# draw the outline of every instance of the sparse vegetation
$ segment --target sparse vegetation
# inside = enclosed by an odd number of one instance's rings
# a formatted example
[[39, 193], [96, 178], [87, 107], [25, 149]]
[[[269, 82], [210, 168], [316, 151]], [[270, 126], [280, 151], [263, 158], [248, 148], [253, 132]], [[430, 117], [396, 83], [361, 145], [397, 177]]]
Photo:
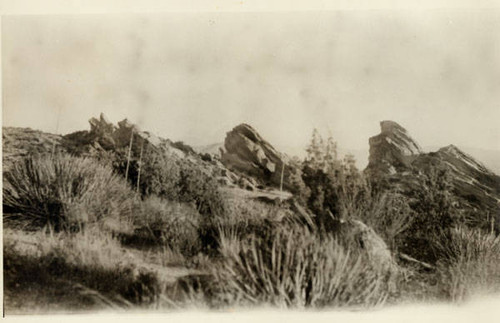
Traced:
[[[331, 137], [324, 141], [315, 131], [305, 161], [292, 160], [293, 171], [285, 173], [293, 194], [290, 200], [232, 196], [229, 189], [222, 190], [215, 176], [216, 172], [186, 145], [179, 143], [174, 144], [188, 157], [172, 154], [167, 147], [149, 150], [138, 160], [134, 149], [127, 182], [124, 177], [126, 155], [123, 147], [101, 152], [92, 158], [75, 157], [60, 152], [23, 157], [4, 172], [4, 267], [7, 305], [13, 308], [25, 309], [38, 299], [46, 299], [48, 308], [59, 302], [68, 309], [96, 308], [178, 308], [194, 303], [209, 308], [268, 305], [289, 308], [371, 307], [408, 300], [444, 299], [460, 302], [475, 293], [500, 292], [500, 239], [493, 230], [469, 227], [456, 206], [447, 172], [437, 168], [416, 175], [411, 195], [388, 182], [373, 181], [357, 169], [353, 156], [339, 158], [335, 142]], [[265, 189], [253, 188], [260, 194], [265, 194]], [[139, 166], [141, 174], [136, 192]], [[69, 139], [79, 141], [76, 134]]]

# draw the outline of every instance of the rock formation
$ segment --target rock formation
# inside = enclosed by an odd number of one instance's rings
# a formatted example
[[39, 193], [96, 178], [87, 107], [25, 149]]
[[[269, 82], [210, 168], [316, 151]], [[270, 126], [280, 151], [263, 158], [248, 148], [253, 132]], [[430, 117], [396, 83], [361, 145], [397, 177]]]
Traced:
[[381, 237], [370, 227], [358, 220], [351, 219], [341, 223], [339, 227], [339, 233], [348, 239], [351, 239], [359, 245], [360, 249], [366, 252], [371, 261], [387, 269], [391, 268], [396, 266], [391, 253], [387, 245]]
[[366, 169], [372, 173], [392, 174], [409, 168], [412, 162], [418, 155], [422, 153], [421, 149], [417, 143], [411, 138], [405, 129], [395, 122], [391, 121], [383, 121], [380, 123], [381, 129], [380, 134], [369, 139], [370, 148], [369, 163]]
[[237, 172], [245, 174], [254, 178], [259, 182], [268, 185], [279, 187], [281, 182], [281, 176], [283, 170], [283, 187], [289, 189], [293, 186], [292, 179], [300, 179], [300, 170], [289, 161], [291, 160], [283, 154], [279, 153], [276, 149], [259, 135], [257, 131], [247, 124], [240, 124], [227, 133], [224, 144], [224, 146], [221, 150], [221, 162], [228, 168]]
[[167, 140], [161, 140], [148, 132], [141, 131], [137, 126], [126, 119], [119, 122], [117, 126], [110, 122], [102, 112], [99, 119], [93, 118], [89, 119], [90, 131], [80, 131], [63, 136], [63, 145], [67, 148], [69, 152], [77, 155], [93, 157], [107, 151], [111, 152], [128, 147], [133, 133], [133, 143], [137, 143], [133, 147], [134, 150], [140, 149], [141, 145], [147, 146], [148, 149], [158, 149], [162, 142], [169, 143]]
[[476, 214], [481, 211], [496, 219], [494, 224], [500, 231], [500, 178], [476, 160], [453, 145], [442, 148], [435, 152], [423, 153], [416, 142], [412, 139], [404, 128], [392, 121], [382, 121], [381, 126], [381, 133], [369, 139], [370, 149], [369, 163], [364, 172], [373, 180], [386, 179], [392, 189], [396, 188], [406, 194], [410, 194], [422, 184], [422, 176], [428, 175], [437, 170], [443, 170], [447, 172], [455, 204], [472, 214]]

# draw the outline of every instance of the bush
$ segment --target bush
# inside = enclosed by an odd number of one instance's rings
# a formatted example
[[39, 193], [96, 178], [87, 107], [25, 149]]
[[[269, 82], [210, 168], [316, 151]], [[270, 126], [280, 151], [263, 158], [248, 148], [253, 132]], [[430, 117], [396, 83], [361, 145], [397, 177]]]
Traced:
[[166, 246], [175, 252], [179, 252], [186, 256], [192, 256], [201, 251], [201, 246], [198, 234], [200, 218], [200, 214], [190, 205], [182, 203], [163, 200], [157, 197], [151, 196], [136, 204], [133, 221], [135, 229], [132, 234], [125, 239], [130, 243], [155, 246]]
[[361, 253], [354, 253], [331, 237], [321, 237], [303, 228], [297, 227], [293, 229], [279, 230], [268, 240], [250, 236], [242, 240], [227, 232], [221, 234], [221, 252], [223, 256], [222, 264], [214, 270], [215, 281], [213, 287], [214, 301], [228, 305], [269, 305], [283, 307], [300, 307], [363, 306], [373, 306], [383, 303], [390, 293], [390, 272], [370, 261], [368, 257]]
[[199, 213], [207, 217], [215, 217], [224, 214], [224, 201], [221, 193], [219, 190], [220, 185], [215, 178], [204, 169], [199, 166], [187, 163], [182, 165], [180, 172], [180, 178], [178, 184], [179, 191], [178, 200], [182, 202], [190, 203], [194, 203]]
[[111, 168], [103, 166], [89, 159], [74, 157], [67, 155], [56, 155], [52, 157], [47, 155], [36, 157], [29, 157], [16, 164], [4, 175], [3, 204], [10, 213], [14, 213], [13, 219], [20, 220], [27, 223], [31, 227], [40, 227], [51, 224], [55, 229], [72, 228], [98, 222], [104, 218], [128, 218], [131, 214], [134, 195], [124, 180], [114, 174]]
[[451, 240], [450, 231], [459, 221], [459, 212], [453, 207], [452, 194], [452, 188], [446, 170], [432, 169], [424, 177], [421, 187], [412, 191], [410, 206], [414, 212], [413, 219], [404, 237], [400, 244], [400, 250], [420, 260], [433, 264], [440, 258], [438, 247], [438, 237], [444, 236], [448, 236], [447, 240]]
[[[223, 207], [223, 201], [219, 191], [219, 185], [209, 169], [205, 169], [201, 166], [188, 160], [179, 160], [175, 157], [171, 156], [167, 156], [164, 152], [158, 151], [150, 151], [144, 158], [140, 180], [140, 190], [143, 197], [152, 196], [156, 196], [166, 200], [187, 203], [193, 203], [201, 214], [205, 215], [220, 214], [224, 212]], [[136, 165], [132, 165], [131, 179], [137, 177]]]
[[[164, 199], [173, 200], [177, 200], [179, 193], [180, 167], [173, 158], [169, 158], [166, 154], [154, 150], [150, 150], [143, 156], [143, 163], [141, 167], [140, 188], [141, 194], [144, 196], [154, 195]], [[137, 170], [131, 176], [136, 182], [137, 174]], [[135, 170], [135, 167], [130, 167]]]

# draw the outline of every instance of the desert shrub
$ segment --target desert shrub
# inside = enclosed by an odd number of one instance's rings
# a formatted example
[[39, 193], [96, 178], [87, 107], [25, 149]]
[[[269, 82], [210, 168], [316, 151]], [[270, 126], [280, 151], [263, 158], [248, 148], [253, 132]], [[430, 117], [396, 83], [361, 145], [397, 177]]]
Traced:
[[[141, 167], [140, 187], [140, 191], [143, 196], [147, 196], [154, 195], [165, 199], [176, 200], [179, 194], [180, 167], [173, 158], [169, 158], [166, 154], [152, 150], [144, 155]], [[130, 176], [135, 180], [137, 171]], [[132, 167], [134, 170], [136, 167]]]
[[12, 218], [26, 223], [32, 227], [39, 227], [50, 225], [57, 229], [67, 228], [84, 225], [91, 223], [96, 223], [106, 217], [123, 218], [130, 216], [132, 203], [134, 195], [123, 179], [115, 175], [110, 167], [103, 166], [89, 159], [74, 157], [67, 155], [58, 155], [46, 156], [28, 157], [17, 163], [4, 175], [3, 204], [13, 214]]
[[461, 226], [452, 230], [450, 235], [442, 236], [439, 249], [441, 257], [438, 263], [438, 271], [445, 295], [450, 299], [454, 301], [462, 301], [467, 299], [471, 295], [479, 293], [495, 293], [500, 291], [500, 237], [492, 233], [485, 232], [478, 229], [472, 229], [464, 226]]
[[444, 170], [432, 169], [429, 173], [424, 176], [423, 185], [419, 188], [412, 191], [410, 206], [414, 212], [413, 219], [410, 226], [406, 231], [405, 238], [401, 240], [400, 249], [404, 252], [420, 260], [431, 263], [435, 263], [440, 257], [438, 247], [438, 237], [447, 236], [449, 241], [450, 230], [459, 222], [458, 211], [453, 207], [452, 194], [451, 196], [452, 188], [448, 179], [449, 174]]
[[239, 239], [235, 234], [222, 233], [220, 246], [223, 260], [213, 273], [215, 281], [210, 291], [213, 296], [212, 301], [220, 305], [269, 305], [283, 307], [298, 307], [371, 306], [383, 303], [390, 292], [388, 271], [371, 262], [363, 253], [354, 253], [330, 236], [321, 237], [299, 226], [293, 229], [278, 230], [268, 239], [263, 239], [256, 236], [250, 236], [245, 239]]
[[[139, 186], [142, 197], [152, 196], [156, 196], [166, 200], [188, 203], [193, 203], [201, 214], [208, 215], [223, 212], [223, 202], [219, 190], [219, 184], [213, 175], [206, 169], [202, 166], [187, 160], [181, 160], [160, 150], [153, 150], [144, 156], [141, 168], [141, 173]], [[131, 180], [135, 181], [137, 177], [137, 166], [133, 163], [131, 167], [130, 176]]]
[[338, 204], [339, 200], [336, 187], [337, 183], [337, 178], [341, 169], [340, 162], [337, 157], [337, 151], [336, 144], [330, 136], [325, 142], [317, 130], [314, 129], [310, 143], [306, 150], [307, 154], [303, 164], [302, 173], [302, 178], [310, 193], [307, 202], [307, 206], [316, 215], [317, 225], [327, 228], [331, 226], [332, 216], [339, 218], [340, 209]]
[[214, 217], [224, 213], [224, 201], [221, 193], [219, 190], [220, 185], [213, 176], [200, 166], [187, 164], [183, 164], [180, 171], [180, 178], [178, 184], [179, 191], [178, 200], [182, 202], [193, 203], [199, 212], [206, 217], [210, 216]]
[[152, 196], [137, 203], [134, 208], [133, 224], [135, 228], [134, 232], [129, 235], [123, 235], [124, 242], [131, 244], [138, 244], [144, 246], [165, 246], [175, 252], [179, 252], [186, 256], [191, 256], [197, 254], [201, 249], [200, 240], [198, 234], [200, 215], [191, 205], [183, 203], [164, 200], [158, 197]]
[[353, 155], [346, 155], [342, 160], [338, 158], [337, 148], [337, 144], [330, 135], [325, 142], [316, 129], [314, 130], [311, 142], [307, 149], [307, 156], [303, 164], [302, 173], [302, 178], [308, 190], [307, 206], [316, 216], [317, 225], [327, 230], [335, 226], [335, 221], [354, 217], [355, 213], [360, 211], [370, 200], [372, 192], [369, 184], [357, 168], [355, 164], [355, 160]]
[[311, 191], [304, 181], [302, 175], [302, 163], [297, 157], [293, 157], [289, 162], [292, 167], [287, 167], [284, 175], [285, 181], [286, 186], [295, 197], [300, 204], [306, 206], [311, 194]]
[[308, 208], [316, 215], [316, 221], [318, 226], [323, 227], [328, 227], [332, 226], [333, 215], [336, 219], [340, 218], [339, 199], [336, 188], [336, 183], [334, 174], [326, 174], [323, 170], [311, 168], [307, 166], [303, 170], [303, 178], [311, 193], [307, 204]]

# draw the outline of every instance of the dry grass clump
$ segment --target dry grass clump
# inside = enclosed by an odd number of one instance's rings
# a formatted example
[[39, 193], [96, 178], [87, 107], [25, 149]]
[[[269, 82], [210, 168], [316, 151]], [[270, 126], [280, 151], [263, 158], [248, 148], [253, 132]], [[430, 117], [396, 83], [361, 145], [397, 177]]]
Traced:
[[397, 193], [385, 192], [372, 197], [371, 194], [367, 194], [364, 199], [363, 203], [358, 203], [359, 207], [351, 207], [351, 217], [359, 219], [364, 223], [375, 230], [387, 244], [391, 251], [396, 252], [400, 243], [404, 240], [407, 231], [411, 226], [415, 214], [410, 208], [405, 198]]
[[500, 237], [491, 232], [487, 233], [478, 229], [473, 229], [462, 226], [451, 230], [451, 239], [441, 243], [441, 248], [442, 256], [438, 265], [438, 271], [443, 287], [443, 291], [452, 301], [459, 302], [466, 300], [472, 295], [477, 294], [481, 294], [496, 293], [500, 292]]
[[322, 237], [304, 228], [297, 227], [292, 230], [277, 230], [273, 236], [268, 239], [264, 239], [253, 236], [241, 240], [235, 233], [221, 232], [220, 250], [222, 255], [221, 263], [213, 272], [214, 278], [212, 302], [228, 305], [266, 305], [301, 308], [310, 307], [318, 308], [342, 306], [372, 306], [383, 304], [391, 292], [391, 273], [386, 269], [370, 261], [365, 254], [356, 252], [343, 245], [331, 236]]
[[134, 195], [123, 179], [114, 174], [111, 168], [103, 166], [94, 161], [89, 159], [57, 154], [53, 156], [48, 155], [33, 157], [28, 157], [15, 164], [4, 176], [3, 200], [4, 208], [9, 213], [14, 215], [10, 217], [33, 228], [50, 225], [57, 229], [75, 228], [100, 221], [105, 217], [123, 220], [130, 215]]

